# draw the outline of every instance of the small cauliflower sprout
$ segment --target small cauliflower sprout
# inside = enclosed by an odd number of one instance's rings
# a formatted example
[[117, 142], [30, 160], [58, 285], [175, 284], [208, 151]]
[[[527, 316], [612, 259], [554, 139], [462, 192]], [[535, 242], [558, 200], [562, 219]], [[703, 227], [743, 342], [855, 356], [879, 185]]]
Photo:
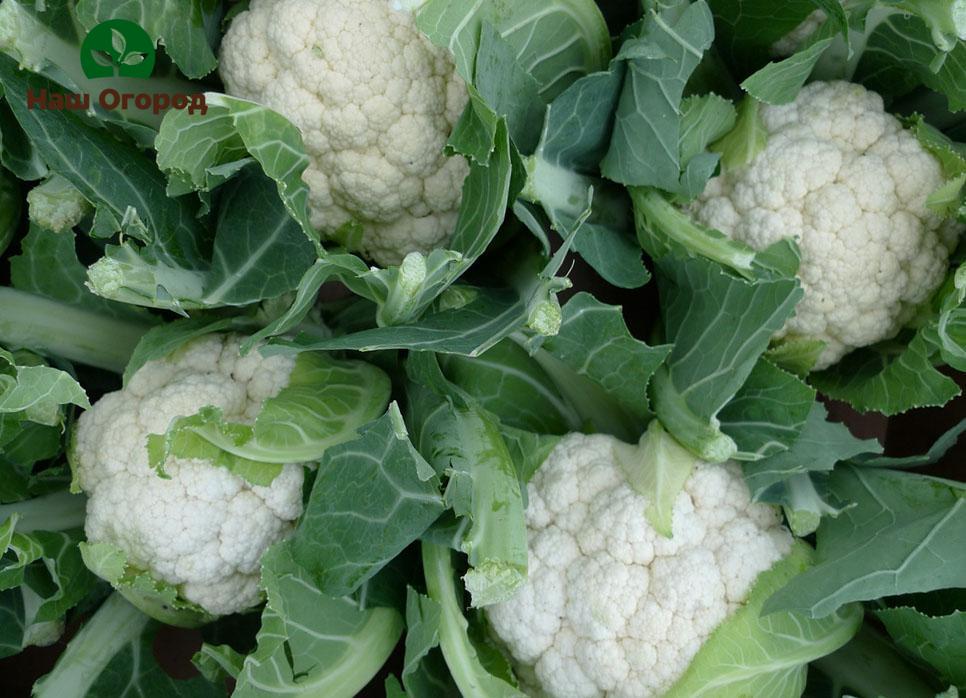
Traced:
[[245, 610], [260, 602], [259, 565], [263, 552], [290, 533], [302, 511], [303, 463], [318, 458], [326, 447], [354, 437], [356, 428], [380, 414], [389, 395], [388, 379], [379, 369], [360, 362], [338, 362], [317, 354], [263, 357], [256, 349], [244, 356], [239, 351], [244, 338], [237, 335], [210, 335], [188, 343], [165, 358], [147, 362], [130, 377], [122, 390], [107, 394], [78, 419], [70, 456], [75, 487], [87, 493], [85, 563], [149, 614], [172, 624], [194, 625], [216, 616]]
[[27, 196], [29, 220], [53, 232], [62, 233], [77, 225], [92, 211], [92, 207], [77, 188], [64, 178], [58, 175], [53, 175], [42, 183], [28, 192]]
[[899, 121], [885, 110], [880, 96], [855, 83], [815, 82], [803, 88], [793, 103], [777, 106], [761, 105], [756, 114], [767, 134], [766, 145], [746, 164], [722, 169], [688, 210], [699, 222], [759, 251], [784, 238], [793, 238], [802, 251], [799, 277], [806, 295], [778, 337], [818, 340], [826, 344], [814, 368], [826, 368], [854, 349], [894, 337], [941, 284], [947, 272], [949, 256], [963, 227], [927, 207], [927, 198], [945, 183], [941, 165]]
[[[712, 465], [690, 460], [682, 487], [672, 498], [670, 538], [659, 532], [647, 514], [650, 500], [631, 486], [626, 464], [627, 453], [635, 449], [607, 435], [569, 434], [559, 442], [528, 485], [529, 581], [512, 599], [487, 608], [491, 629], [510, 653], [518, 677], [528, 694], [558, 698], [645, 698], [669, 695], [691, 696], [692, 685], [717, 685], [721, 691], [751, 677], [773, 671], [775, 665], [748, 657], [737, 678], [717, 666], [712, 642], [728, 642], [724, 624], [743, 614], [744, 629], [732, 631], [760, 633], [758, 614], [762, 600], [748, 601], [761, 576], [809, 550], [785, 529], [775, 508], [752, 501], [737, 464]], [[801, 653], [782, 668], [786, 670], [820, 656], [845, 643], [857, 628], [858, 618], [854, 608], [849, 613], [786, 651]], [[651, 429], [641, 442], [642, 449], [649, 439], [671, 439], [662, 429]], [[768, 652], [782, 655], [779, 640]], [[763, 645], [775, 644], [766, 634]]]
[[308, 186], [311, 222], [327, 236], [341, 238], [356, 225], [361, 227], [360, 249], [366, 256], [381, 265], [399, 264], [409, 252], [427, 252], [445, 244], [454, 229], [468, 166], [462, 157], [446, 157], [444, 146], [467, 101], [467, 91], [446, 50], [435, 46], [417, 29], [412, 13], [395, 9], [388, 0], [253, 0], [248, 10], [236, 16], [222, 41], [220, 71], [229, 94], [261, 103], [289, 118], [301, 131], [310, 162], [302, 177]]

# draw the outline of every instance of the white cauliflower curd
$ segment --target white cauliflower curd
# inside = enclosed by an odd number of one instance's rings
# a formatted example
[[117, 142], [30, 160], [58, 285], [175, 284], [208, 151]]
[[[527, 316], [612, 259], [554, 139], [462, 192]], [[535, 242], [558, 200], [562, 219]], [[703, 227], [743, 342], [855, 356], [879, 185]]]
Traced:
[[268, 487], [255, 486], [224, 468], [203, 460], [170, 457], [163, 466], [170, 479], [163, 478], [148, 464], [147, 435], [165, 433], [173, 418], [191, 415], [207, 405], [222, 409], [227, 420], [252, 423], [265, 400], [278, 394], [287, 384], [295, 362], [291, 357], [263, 357], [257, 352], [239, 356], [240, 337], [231, 335], [212, 335], [190, 343], [167, 358], [146, 363], [130, 379], [123, 389], [106, 395], [78, 419], [71, 460], [77, 484], [88, 494], [86, 533], [89, 543], [107, 542], [121, 549], [132, 565], [177, 588], [181, 596], [217, 616], [246, 609], [259, 602], [259, 560], [268, 546], [288, 535], [302, 510], [303, 466], [289, 463]]
[[761, 105], [759, 117], [768, 134], [766, 147], [747, 165], [729, 169], [709, 182], [703, 194], [689, 207], [695, 219], [759, 250], [785, 238], [795, 238], [801, 249], [800, 279], [806, 294], [780, 335], [821, 340], [826, 346], [814, 368], [827, 368], [850, 351], [895, 336], [940, 285], [946, 275], [949, 255], [963, 227], [928, 210], [926, 200], [944, 182], [940, 164], [895, 117], [884, 111], [881, 97], [857, 84], [845, 82], [815, 82], [803, 88], [794, 102], [779, 106]]
[[685, 671], [713, 630], [742, 604], [758, 576], [789, 553], [793, 541], [773, 508], [752, 502], [737, 464], [710, 465], [699, 462], [674, 503], [671, 539], [653, 529], [644, 514], [648, 501], [629, 486], [614, 453], [622, 444], [611, 436], [570, 434], [559, 443], [529, 483], [526, 519], [529, 543], [529, 582], [510, 600], [488, 608], [491, 627], [511, 653], [517, 673], [531, 695], [558, 698], [643, 698], [663, 695]]
[[467, 92], [446, 50], [433, 46], [416, 26], [411, 13], [392, 9], [388, 0], [253, 0], [248, 10], [235, 17], [221, 44], [221, 76], [230, 94], [262, 103], [289, 118], [301, 131], [310, 162], [302, 177], [310, 189], [309, 204], [312, 224], [329, 236], [339, 235], [352, 223], [361, 225], [361, 252], [380, 265], [398, 264], [410, 251], [427, 252], [446, 243], [454, 228], [468, 166], [463, 157], [445, 157], [444, 146], [467, 101]]

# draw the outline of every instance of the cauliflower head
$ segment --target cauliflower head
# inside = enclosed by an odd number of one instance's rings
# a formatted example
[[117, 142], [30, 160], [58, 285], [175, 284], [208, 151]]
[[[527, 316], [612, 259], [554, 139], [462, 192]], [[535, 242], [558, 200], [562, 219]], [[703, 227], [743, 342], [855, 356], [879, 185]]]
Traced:
[[562, 439], [529, 483], [527, 512], [529, 581], [512, 599], [487, 609], [492, 629], [512, 654], [519, 678], [536, 694], [559, 698], [642, 698], [662, 695], [684, 672], [714, 628], [739, 607], [759, 575], [788, 554], [793, 542], [773, 507], [752, 503], [737, 464], [710, 465], [699, 462], [673, 506], [672, 538], [665, 538], [652, 528], [643, 515], [648, 501], [629, 486], [614, 453], [621, 444], [611, 436], [572, 434]]
[[747, 165], [730, 169], [710, 180], [704, 192], [689, 208], [695, 219], [759, 250], [787, 237], [797, 240], [802, 254], [799, 275], [805, 295], [779, 337], [819, 339], [826, 345], [814, 368], [827, 368], [850, 351], [895, 336], [940, 285], [946, 273], [949, 255], [963, 227], [928, 210], [925, 200], [944, 183], [940, 164], [895, 117], [884, 111], [882, 97], [857, 84], [838, 82], [815, 82], [803, 88], [794, 102], [779, 106], [761, 105], [759, 115], [768, 135], [766, 147]]
[[302, 176], [308, 186], [311, 223], [330, 237], [352, 222], [361, 225], [361, 252], [381, 265], [397, 264], [411, 251], [427, 252], [444, 244], [454, 229], [468, 166], [463, 157], [445, 157], [444, 146], [468, 99], [465, 86], [445, 49], [436, 47], [419, 31], [410, 13], [392, 9], [389, 0], [253, 0], [248, 10], [235, 17], [222, 42], [220, 72], [228, 93], [264, 104], [289, 118], [301, 131], [310, 163]]
[[212, 335], [190, 343], [167, 358], [148, 362], [133, 375], [123, 389], [106, 395], [78, 419], [71, 458], [76, 482], [88, 495], [85, 531], [89, 543], [107, 542], [123, 550], [132, 565], [177, 588], [181, 596], [217, 616], [247, 609], [260, 601], [259, 560], [268, 546], [288, 535], [302, 510], [303, 466], [287, 463], [269, 486], [254, 486], [226, 469], [198, 459], [169, 458], [164, 464], [169, 479], [162, 478], [149, 466], [146, 444], [148, 434], [163, 434], [174, 418], [193, 414], [206, 405], [222, 408], [226, 417], [238, 422], [253, 422], [263, 402], [286, 386], [294, 365], [292, 357], [262, 357], [256, 352], [240, 357], [240, 336]]
[[28, 213], [31, 221], [53, 232], [62, 233], [79, 224], [92, 209], [91, 205], [71, 183], [59, 175], [54, 175], [27, 193]]

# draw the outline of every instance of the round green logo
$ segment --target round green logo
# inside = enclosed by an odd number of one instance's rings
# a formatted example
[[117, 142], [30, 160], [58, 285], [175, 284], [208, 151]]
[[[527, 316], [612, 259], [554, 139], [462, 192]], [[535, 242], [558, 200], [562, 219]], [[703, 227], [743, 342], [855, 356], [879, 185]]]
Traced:
[[111, 19], [96, 25], [87, 35], [81, 46], [81, 64], [84, 74], [90, 79], [116, 77], [146, 78], [151, 76], [155, 63], [155, 48], [154, 43], [146, 31], [134, 22], [121, 19]]

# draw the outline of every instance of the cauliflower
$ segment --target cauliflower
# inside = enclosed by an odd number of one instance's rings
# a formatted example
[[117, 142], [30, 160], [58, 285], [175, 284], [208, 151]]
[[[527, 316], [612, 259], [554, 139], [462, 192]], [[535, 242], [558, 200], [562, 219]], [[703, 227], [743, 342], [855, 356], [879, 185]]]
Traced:
[[127, 557], [128, 563], [177, 588], [182, 597], [216, 616], [246, 609], [260, 602], [259, 562], [263, 552], [273, 543], [287, 536], [302, 511], [303, 466], [287, 463], [269, 486], [254, 486], [225, 468], [197, 459], [169, 458], [164, 465], [166, 479], [149, 466], [146, 441], [149, 434], [163, 434], [174, 418], [194, 414], [205, 405], [221, 408], [226, 418], [251, 424], [265, 400], [278, 394], [287, 384], [295, 363], [291, 357], [239, 356], [240, 337], [229, 335], [211, 335], [188, 345], [166, 359], [148, 362], [131, 377], [124, 389], [106, 395], [78, 419], [71, 458], [76, 482], [88, 495], [85, 531], [89, 543], [106, 542], [118, 547]]
[[30, 191], [27, 196], [29, 219], [48, 230], [59, 233], [69, 230], [80, 223], [92, 210], [91, 205], [71, 183], [59, 175], [54, 175]]
[[826, 345], [814, 368], [826, 368], [850, 351], [895, 336], [940, 285], [946, 275], [948, 259], [962, 226], [933, 213], [926, 205], [927, 197], [944, 183], [941, 165], [897, 119], [884, 111], [880, 96], [860, 86], [845, 82], [815, 82], [803, 88], [794, 103], [778, 106], [761, 105], [759, 115], [768, 135], [766, 147], [747, 165], [733, 168], [710, 180], [704, 192], [689, 208], [695, 219], [759, 250], [783, 238], [795, 238], [801, 249], [800, 279], [806, 295], [778, 337], [818, 339]]
[[555, 447], [528, 486], [529, 581], [511, 600], [487, 608], [491, 627], [512, 654], [519, 677], [535, 695], [568, 698], [620, 697], [637, 698], [662, 695], [680, 678], [712, 631], [743, 603], [757, 577], [789, 553], [793, 540], [772, 507], [752, 503], [737, 464], [710, 465], [699, 462], [674, 502], [671, 539], [661, 536], [643, 516], [648, 501], [630, 487], [618, 462], [616, 449], [625, 446], [611, 436], [570, 434]]
[[397, 264], [411, 251], [427, 252], [445, 243], [454, 229], [468, 166], [462, 157], [447, 158], [442, 150], [467, 101], [467, 92], [446, 50], [433, 46], [415, 25], [412, 14], [392, 9], [388, 0], [253, 0], [248, 10], [235, 17], [221, 45], [221, 75], [229, 93], [264, 104], [288, 117], [301, 131], [310, 162], [302, 177], [310, 189], [309, 204], [312, 224], [328, 236], [343, 235], [351, 223], [361, 225], [361, 251], [381, 265]]

